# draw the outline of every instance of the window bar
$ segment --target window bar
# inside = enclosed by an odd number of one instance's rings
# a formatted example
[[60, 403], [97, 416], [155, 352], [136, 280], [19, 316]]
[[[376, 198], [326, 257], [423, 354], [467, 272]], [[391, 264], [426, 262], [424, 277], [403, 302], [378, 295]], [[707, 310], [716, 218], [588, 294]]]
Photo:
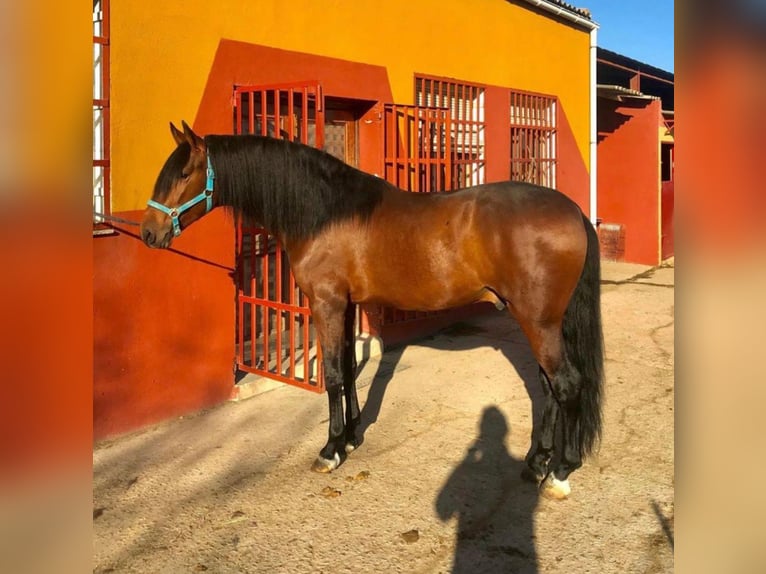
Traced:
[[[304, 383], [310, 383], [310, 372], [309, 355], [311, 347], [311, 342], [308, 317], [304, 315], [303, 324], [303, 361], [304, 365], [303, 378]], [[308, 298], [302, 292], [300, 294], [304, 307], [308, 307]]]
[[297, 303], [295, 299], [296, 286], [294, 276], [290, 272], [289, 287], [289, 302], [290, 306], [289, 315], [289, 358], [288, 375], [290, 378], [295, 379], [295, 364], [296, 344], [295, 340], [296, 332], [296, 314], [294, 309]]
[[[256, 307], [251, 300], [248, 304], [250, 311], [250, 364], [253, 368], [257, 366], [257, 348]], [[256, 289], [255, 267], [256, 261], [254, 256], [256, 240], [256, 236], [251, 231], [249, 232], [250, 238], [250, 279], [251, 285], [250, 289], [251, 297], [255, 298], [257, 296]]]
[[[263, 248], [265, 252], [261, 255], [262, 291], [262, 296], [263, 300], [268, 300], [269, 288], [268, 284], [269, 276], [270, 242], [268, 234], [264, 232], [261, 237], [262, 237], [264, 244]], [[268, 371], [269, 361], [269, 318], [268, 307], [263, 306], [261, 319], [262, 325], [262, 336], [263, 340], [262, 355], [263, 369]]]
[[[247, 94], [248, 98], [248, 116], [247, 118], [248, 124], [246, 133], [251, 134], [255, 134], [256, 132], [255, 125], [256, 127], [256, 119], [255, 96], [255, 92], [252, 91]], [[261, 93], [261, 99], [264, 97]]]
[[261, 111], [260, 114], [261, 124], [260, 135], [265, 136], [268, 134], [267, 128], [267, 106], [268, 92], [264, 90], [264, 91], [259, 92], [260, 96]]

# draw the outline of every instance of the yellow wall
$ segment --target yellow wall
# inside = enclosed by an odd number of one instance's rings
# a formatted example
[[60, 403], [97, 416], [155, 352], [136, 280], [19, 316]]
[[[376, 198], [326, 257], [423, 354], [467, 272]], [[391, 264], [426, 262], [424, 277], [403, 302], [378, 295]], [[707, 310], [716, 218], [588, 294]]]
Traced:
[[160, 168], [172, 148], [167, 122], [194, 119], [220, 38], [229, 39], [387, 67], [395, 102], [412, 103], [415, 72], [559, 95], [585, 165], [589, 166], [589, 34], [503, 0], [344, 0], [294, 0], [286, 1], [196, 0], [153, 2], [145, 0], [112, 0], [111, 46], [112, 166], [113, 211], [143, 208]]

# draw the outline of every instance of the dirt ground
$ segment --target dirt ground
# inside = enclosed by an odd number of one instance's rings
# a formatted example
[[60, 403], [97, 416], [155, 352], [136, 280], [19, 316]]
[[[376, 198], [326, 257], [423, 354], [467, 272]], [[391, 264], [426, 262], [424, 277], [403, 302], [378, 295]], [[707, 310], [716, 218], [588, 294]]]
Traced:
[[603, 311], [607, 363], [604, 435], [600, 451], [571, 477], [572, 493], [567, 501], [540, 498], [535, 487], [519, 479], [532, 425], [532, 400], [538, 401], [536, 367], [521, 332], [505, 312], [497, 312], [454, 327], [365, 364], [359, 376], [365, 442], [334, 474], [321, 476], [308, 470], [327, 434], [327, 398], [287, 386], [95, 446], [94, 453], [94, 572], [176, 573], [206, 571], [216, 573], [537, 573], [656, 573], [673, 571], [674, 477], [674, 270], [671, 263], [658, 269], [606, 263], [603, 270]]

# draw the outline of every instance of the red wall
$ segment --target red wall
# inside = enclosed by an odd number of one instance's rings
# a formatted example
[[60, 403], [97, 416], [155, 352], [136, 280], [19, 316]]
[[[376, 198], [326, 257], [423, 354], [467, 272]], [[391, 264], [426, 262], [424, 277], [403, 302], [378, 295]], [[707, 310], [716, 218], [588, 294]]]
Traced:
[[220, 41], [198, 111], [195, 126], [204, 133], [232, 133], [232, 96], [234, 86], [267, 85], [303, 81], [318, 81], [322, 86], [325, 96], [342, 97], [373, 102], [391, 102], [392, 96], [386, 69], [382, 67], [333, 58], [285, 50], [224, 39]]
[[485, 91], [485, 118], [492, 118], [485, 125], [485, 155], [487, 159], [485, 177], [486, 182], [506, 181], [510, 176], [510, 157], [511, 153], [510, 132], [510, 96], [507, 88], [488, 86]]
[[[218, 265], [212, 265], [168, 251], [149, 249], [139, 240], [126, 234], [93, 238], [94, 376], [93, 423], [95, 440], [210, 406], [230, 398], [234, 382], [233, 368], [235, 324], [234, 286], [229, 274], [234, 262], [234, 232], [232, 224], [221, 210], [216, 210], [196, 223], [174, 241], [173, 248]], [[139, 221], [142, 212], [126, 212], [119, 216]]]
[[661, 105], [659, 100], [632, 100], [621, 102], [598, 98], [598, 217], [603, 223], [622, 224], [625, 234], [625, 261], [653, 265], [660, 263], [660, 164], [659, 127], [661, 123]]

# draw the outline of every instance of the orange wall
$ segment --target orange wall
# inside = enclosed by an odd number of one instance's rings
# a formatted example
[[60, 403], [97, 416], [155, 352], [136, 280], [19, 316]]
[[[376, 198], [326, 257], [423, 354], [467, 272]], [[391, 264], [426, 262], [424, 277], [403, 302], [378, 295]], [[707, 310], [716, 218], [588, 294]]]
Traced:
[[[382, 173], [382, 104], [394, 100], [386, 68], [338, 59], [227, 40], [222, 40], [216, 53], [194, 124], [203, 133], [232, 133], [232, 124], [230, 110], [233, 85], [259, 85], [315, 79], [322, 85], [324, 96], [365, 100], [375, 103], [359, 124], [360, 168], [371, 173]], [[485, 134], [487, 167], [486, 178], [488, 182], [508, 179], [510, 174], [510, 86], [488, 86], [485, 93], [485, 114], [488, 119]], [[558, 188], [577, 201], [587, 215], [589, 206], [589, 182], [587, 166], [583, 159], [570, 120], [577, 113], [569, 112], [560, 101], [558, 109]], [[410, 89], [414, 92], [414, 77]]]
[[[195, 119], [209, 90], [211, 70], [219, 63], [224, 42], [273, 47], [292, 54], [288, 71], [283, 58], [236, 61], [252, 70], [262, 67], [273, 73], [267, 82], [284, 81], [287, 75], [299, 80], [316, 79], [316, 73], [295, 54], [311, 54], [336, 62], [358, 62], [384, 71], [392, 103], [413, 104], [414, 74], [425, 74], [496, 86], [503, 86], [558, 96], [567, 114], [575, 146], [586, 169], [589, 161], [589, 33], [534, 11], [527, 4], [496, 0], [393, 0], [383, 3], [371, 0], [340, 4], [308, 0], [243, 2], [235, 0], [188, 0], [184, 3], [135, 0], [112, 3], [111, 40], [112, 179], [114, 211], [143, 208], [158, 170], [158, 158], [165, 158], [168, 139], [167, 122]], [[216, 112], [228, 119], [230, 104], [228, 100]], [[226, 76], [233, 81], [241, 72]], [[299, 69], [306, 75], [297, 77]]]
[[[97, 439], [207, 407], [229, 398], [232, 392], [235, 321], [234, 288], [228, 270], [188, 258], [169, 251], [149, 249], [139, 240], [126, 234], [93, 238], [94, 375], [93, 430]], [[173, 243], [173, 247], [226, 268], [233, 267], [233, 226], [220, 209], [195, 224], [193, 232], [185, 232]], [[138, 221], [142, 212], [129, 212], [122, 215]]]
[[[230, 133], [233, 86], [309, 80], [321, 81], [326, 96], [369, 100], [372, 106], [359, 123], [359, 168], [378, 174], [382, 166], [382, 103], [413, 104], [415, 74], [445, 77], [488, 85], [485, 102], [488, 121], [486, 134], [487, 180], [507, 179], [509, 172], [509, 87], [559, 96], [559, 188], [588, 209], [588, 107], [589, 33], [505, 0], [439, 0], [376, 2], [365, 0], [343, 7], [310, 1], [241, 3], [233, 0], [154, 3], [138, 0], [112, 3], [111, 52], [111, 118], [112, 204], [115, 214], [138, 219], [162, 165], [173, 146], [167, 122], [189, 120], [200, 133]], [[226, 271], [170, 253], [153, 251], [129, 236], [94, 238], [94, 432], [97, 439], [215, 404], [229, 397], [234, 385], [235, 290]], [[234, 261], [234, 230], [223, 214], [213, 213], [183, 233], [173, 247], [232, 268]]]
[[632, 100], [622, 103], [599, 97], [598, 104], [598, 216], [603, 222], [623, 224], [625, 231], [625, 261], [654, 265], [660, 263], [660, 147], [657, 128], [661, 119], [661, 103], [657, 100]]

